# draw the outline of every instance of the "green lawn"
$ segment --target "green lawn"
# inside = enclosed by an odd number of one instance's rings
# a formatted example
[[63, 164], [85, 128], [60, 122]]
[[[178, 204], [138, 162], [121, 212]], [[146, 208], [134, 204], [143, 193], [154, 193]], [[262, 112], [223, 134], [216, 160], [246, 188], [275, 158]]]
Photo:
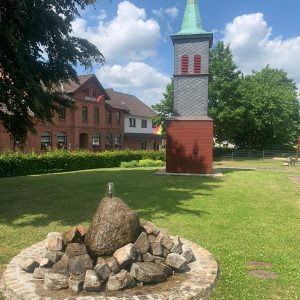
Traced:
[[248, 168], [267, 169], [285, 171], [299, 171], [300, 173], [300, 162], [299, 162], [294, 166], [282, 166], [285, 161], [284, 159], [267, 159], [263, 160], [263, 159], [256, 160], [252, 159], [246, 160], [248, 159], [236, 159], [234, 160], [219, 160], [214, 162], [214, 164], [215, 168], [224, 167], [241, 167]]
[[[23, 248], [44, 239], [49, 231], [64, 231], [79, 223], [88, 225], [98, 202], [104, 194], [107, 182], [114, 181], [117, 195], [124, 199], [130, 207], [136, 210], [142, 219], [152, 221], [159, 226], [167, 228], [172, 234], [182, 236], [203, 246], [213, 253], [220, 265], [221, 275], [212, 299], [298, 299], [300, 294], [300, 185], [287, 177], [292, 176], [300, 176], [300, 168], [280, 168], [284, 171], [260, 170], [252, 171], [230, 170], [220, 178], [154, 176], [154, 169], [103, 169], [60, 174], [6, 178], [0, 179], [0, 268], [4, 268], [11, 258]], [[278, 273], [279, 277], [274, 280], [255, 279], [249, 276], [247, 262], [252, 260], [268, 262], [274, 265], [270, 270]], [[230, 167], [243, 165], [228, 162]], [[224, 160], [218, 167], [226, 167]]]

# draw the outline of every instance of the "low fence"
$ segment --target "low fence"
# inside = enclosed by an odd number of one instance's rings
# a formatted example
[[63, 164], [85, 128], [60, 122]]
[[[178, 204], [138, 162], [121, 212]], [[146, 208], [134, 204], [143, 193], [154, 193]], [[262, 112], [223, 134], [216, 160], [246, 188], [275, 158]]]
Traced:
[[300, 158], [300, 151], [294, 150], [257, 150], [253, 151], [249, 150], [241, 150], [227, 149], [223, 149], [223, 151], [219, 151], [215, 154], [215, 158], [224, 159], [238, 160], [239, 159], [260, 159], [265, 160], [263, 159], [284, 158], [288, 158], [292, 157], [296, 158]]

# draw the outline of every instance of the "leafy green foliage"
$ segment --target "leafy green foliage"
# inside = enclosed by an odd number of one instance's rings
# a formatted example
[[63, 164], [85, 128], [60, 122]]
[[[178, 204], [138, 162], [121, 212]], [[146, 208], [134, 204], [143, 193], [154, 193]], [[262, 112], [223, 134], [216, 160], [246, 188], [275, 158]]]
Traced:
[[210, 51], [210, 64], [209, 69], [210, 73], [209, 82], [209, 95], [208, 97], [209, 101], [208, 105], [209, 109], [209, 114], [214, 120], [214, 134], [217, 142], [230, 141], [234, 142], [232, 137], [236, 129], [237, 124], [233, 123], [234, 118], [233, 117], [234, 112], [233, 109], [236, 105], [236, 103], [240, 96], [238, 88], [239, 88], [242, 78], [241, 72], [238, 70], [236, 65], [233, 61], [233, 57], [229, 47], [222, 42], [218, 42], [215, 48]]
[[120, 167], [121, 162], [146, 159], [158, 160], [165, 161], [165, 152], [161, 151], [154, 151], [150, 150], [146, 151], [133, 151], [129, 150], [119, 151], [92, 152], [88, 151], [71, 151], [58, 150], [54, 151], [51, 151], [44, 154], [37, 154], [33, 153], [29, 154], [18, 152], [7, 152], [0, 154], [0, 177], [5, 177], [36, 174], [60, 172], [89, 169]]
[[128, 162], [121, 162], [120, 167], [123, 168], [127, 168], [144, 167], [163, 167], [165, 164], [165, 162], [161, 160], [147, 159], [141, 159], [143, 160], [136, 161], [136, 160]]
[[245, 76], [239, 88], [240, 99], [236, 102], [236, 107], [232, 107], [233, 115], [236, 125], [235, 135], [233, 136], [235, 144], [240, 147], [250, 149], [254, 148], [258, 149], [265, 148], [277, 148], [283, 145], [293, 144], [297, 141], [299, 120], [299, 103], [297, 97], [297, 89], [295, 83], [287, 77], [287, 73], [281, 70], [271, 68], [268, 66], [257, 72], [253, 72], [252, 75]]
[[242, 149], [261, 149], [266, 148], [271, 149], [287, 147], [292, 144], [295, 144], [298, 133], [299, 119], [299, 103], [297, 99], [297, 89], [295, 84], [292, 80], [288, 79], [287, 73], [282, 70], [272, 69], [268, 66], [264, 68], [260, 71], [254, 72], [251, 75], [243, 76], [233, 61], [233, 58], [229, 46], [225, 46], [223, 42], [219, 42], [215, 48], [211, 50], [210, 55], [209, 107], [209, 114], [214, 119], [215, 131], [215, 135], [217, 142], [229, 142]]
[[160, 102], [153, 105], [152, 104], [152, 108], [156, 111], [158, 115], [153, 119], [153, 123], [155, 127], [156, 126], [160, 124], [162, 125], [162, 133], [165, 134], [166, 132], [166, 119], [172, 116], [173, 111], [174, 93], [174, 81], [172, 78], [172, 80], [166, 87], [166, 89], [163, 95], [164, 97]]
[[161, 160], [145, 159], [143, 159], [139, 161], [138, 164], [139, 167], [163, 167], [165, 164], [165, 162]]
[[72, 36], [72, 21], [79, 16], [79, 8], [83, 9], [88, 5], [93, 4], [96, 0], [28, 0], [24, 1], [14, 0], [0, 1], [0, 120], [5, 128], [9, 131], [15, 141], [24, 142], [28, 131], [35, 131], [34, 127], [36, 120], [51, 121], [54, 111], [60, 104], [69, 106], [73, 105], [68, 99], [64, 98], [59, 88], [54, 88], [55, 84], [72, 79], [77, 80], [76, 66], [80, 64], [87, 69], [91, 68], [93, 62], [103, 63], [104, 58], [97, 48], [86, 40]]
[[120, 167], [123, 168], [134, 168], [138, 167], [138, 161], [136, 160], [132, 160], [134, 161], [124, 162], [126, 161], [121, 162]]

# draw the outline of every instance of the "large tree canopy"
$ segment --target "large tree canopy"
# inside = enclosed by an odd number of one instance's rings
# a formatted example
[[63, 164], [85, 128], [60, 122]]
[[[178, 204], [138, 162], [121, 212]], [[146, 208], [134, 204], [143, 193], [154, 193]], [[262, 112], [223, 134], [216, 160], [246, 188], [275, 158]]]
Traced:
[[5, 128], [9, 131], [14, 139], [23, 142], [27, 135], [27, 131], [34, 131], [34, 126], [37, 119], [44, 121], [51, 121], [54, 111], [59, 104], [70, 105], [58, 90], [53, 90], [53, 85], [59, 82], [66, 81], [70, 78], [77, 81], [77, 74], [75, 69], [78, 64], [83, 65], [86, 69], [91, 68], [93, 62], [103, 63], [104, 58], [97, 48], [86, 40], [72, 36], [72, 28], [71, 23], [79, 14], [78, 9], [83, 9], [88, 5], [93, 4], [96, 0], [7, 0], [0, 3], [0, 119]]
[[240, 96], [239, 93], [239, 88], [242, 79], [242, 75], [233, 60], [233, 57], [229, 47], [222, 42], [218, 42], [215, 48], [210, 51], [209, 80], [209, 95], [208, 97], [209, 101], [208, 105], [209, 109], [209, 114], [214, 120], [214, 135], [217, 141], [221, 142], [226, 141], [232, 141], [233, 137], [235, 134], [235, 128], [239, 124], [235, 124], [233, 114], [235, 114], [234, 108]]
[[288, 78], [287, 73], [281, 70], [271, 68], [268, 66], [259, 71], [255, 71], [250, 75], [246, 75], [239, 88], [240, 98], [236, 102], [234, 107], [231, 107], [233, 112], [233, 122], [236, 124], [235, 133], [232, 140], [238, 147], [249, 149], [276, 148], [295, 143], [297, 139], [299, 119], [299, 103], [297, 97], [297, 89], [294, 81]]
[[286, 73], [282, 70], [272, 69], [268, 66], [264, 68], [260, 71], [254, 72], [251, 75], [243, 76], [235, 64], [229, 46], [225, 46], [223, 42], [219, 42], [216, 46], [210, 53], [209, 109], [209, 114], [214, 120], [215, 137], [218, 142], [230, 142], [240, 148], [245, 149], [278, 148], [290, 144], [295, 143], [297, 135], [297, 129], [299, 122], [299, 104], [297, 98], [297, 91], [295, 83], [289, 79]]

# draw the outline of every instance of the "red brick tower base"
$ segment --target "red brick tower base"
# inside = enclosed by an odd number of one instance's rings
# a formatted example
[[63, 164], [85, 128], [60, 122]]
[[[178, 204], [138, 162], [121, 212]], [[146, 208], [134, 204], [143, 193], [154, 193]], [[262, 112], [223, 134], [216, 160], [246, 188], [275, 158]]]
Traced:
[[166, 169], [166, 173], [181, 173], [204, 174], [212, 174], [212, 167], [213, 155], [212, 151], [213, 145], [213, 120], [207, 117], [173, 117], [168, 120], [167, 133]]

